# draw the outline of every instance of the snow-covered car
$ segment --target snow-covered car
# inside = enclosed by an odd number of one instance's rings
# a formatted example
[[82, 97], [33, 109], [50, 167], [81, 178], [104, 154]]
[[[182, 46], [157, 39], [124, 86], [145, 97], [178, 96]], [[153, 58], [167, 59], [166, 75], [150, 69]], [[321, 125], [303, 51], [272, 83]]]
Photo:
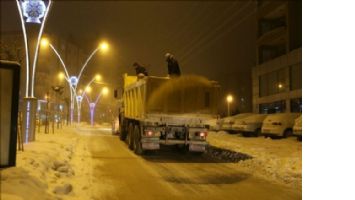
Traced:
[[301, 141], [302, 139], [302, 115], [298, 117], [295, 121], [295, 123], [293, 127], [293, 133], [296, 137], [297, 135], [298, 140]]
[[287, 137], [292, 135], [292, 129], [294, 125], [295, 119], [301, 115], [298, 113], [279, 113], [277, 114], [271, 114], [266, 117], [263, 122], [262, 128], [261, 129], [261, 133], [266, 136], [280, 136]]
[[214, 131], [218, 131], [220, 128], [220, 119], [218, 118], [216, 119], [212, 119], [205, 121], [204, 120], [204, 125], [208, 127], [209, 130]]
[[240, 124], [244, 118], [245, 118], [249, 116], [254, 114], [252, 113], [243, 113], [232, 116], [223, 118], [221, 122], [221, 125], [220, 129], [226, 131], [233, 131], [233, 130], [232, 126], [236, 124]]
[[258, 136], [261, 134], [261, 130], [262, 124], [267, 115], [265, 114], [253, 114], [251, 115], [246, 117], [241, 119], [242, 120], [236, 121], [239, 123], [234, 123], [232, 126], [232, 130], [239, 132], [243, 132], [241, 133], [245, 136], [253, 135], [251, 136]]

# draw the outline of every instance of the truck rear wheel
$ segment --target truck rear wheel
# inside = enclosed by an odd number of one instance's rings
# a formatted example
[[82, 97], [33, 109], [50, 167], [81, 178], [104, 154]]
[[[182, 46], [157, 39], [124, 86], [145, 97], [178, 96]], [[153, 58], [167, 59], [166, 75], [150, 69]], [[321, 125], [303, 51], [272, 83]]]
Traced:
[[133, 123], [131, 123], [129, 124], [128, 133], [128, 145], [129, 149], [133, 150], [134, 146], [133, 147], [134, 137], [133, 138], [134, 131], [134, 127]]
[[261, 134], [261, 130], [259, 127], [258, 130], [257, 128], [253, 134], [254, 137], [259, 137]]
[[292, 129], [286, 129], [283, 134], [283, 137], [286, 138], [292, 136]]
[[134, 151], [137, 155], [141, 155], [145, 152], [144, 151], [142, 147], [141, 138], [140, 129], [138, 125], [135, 125], [134, 130], [134, 136], [133, 134], [134, 141], [133, 139], [134, 143]]
[[119, 136], [121, 141], [125, 141], [127, 137], [127, 132], [128, 134], [127, 129], [127, 122], [125, 121], [123, 121], [119, 127]]

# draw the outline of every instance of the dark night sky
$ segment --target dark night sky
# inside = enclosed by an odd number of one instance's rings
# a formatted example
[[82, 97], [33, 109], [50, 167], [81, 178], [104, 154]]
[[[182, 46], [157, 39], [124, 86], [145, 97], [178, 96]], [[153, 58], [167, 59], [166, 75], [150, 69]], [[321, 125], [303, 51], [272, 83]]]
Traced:
[[[118, 84], [121, 74], [127, 72], [133, 74], [132, 63], [136, 61], [147, 65], [150, 75], [166, 75], [167, 71], [164, 55], [167, 51], [173, 53], [180, 63], [180, 68], [184, 74], [199, 74], [218, 81], [222, 84], [222, 92], [231, 92], [235, 94], [243, 94], [251, 102], [251, 68], [255, 63], [256, 18], [255, 13], [255, 3], [251, 1], [169, 1], [165, 2], [159, 1], [128, 2], [120, 1], [55, 1], [53, 5], [46, 25], [45, 32], [59, 35], [65, 38], [70, 37], [89, 53], [103, 38], [110, 43], [110, 52], [108, 56], [96, 56], [90, 64], [88, 72], [93, 71], [99, 71], [95, 67], [103, 68], [102, 74], [114, 84]], [[1, 31], [21, 30], [18, 14], [15, 2], [9, 1], [1, 1]]]

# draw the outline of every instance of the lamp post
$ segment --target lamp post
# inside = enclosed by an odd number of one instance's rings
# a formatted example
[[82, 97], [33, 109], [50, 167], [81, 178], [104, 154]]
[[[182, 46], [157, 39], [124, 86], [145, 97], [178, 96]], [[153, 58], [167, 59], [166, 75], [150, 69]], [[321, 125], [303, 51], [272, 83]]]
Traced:
[[54, 107], [54, 116], [53, 121], [54, 119], [57, 124], [57, 129], [59, 129], [59, 123], [61, 123], [61, 112], [60, 103], [58, 101], [58, 97], [62, 95], [63, 93], [63, 91], [64, 87], [62, 86], [52, 86], [52, 89], [55, 93], [55, 103], [56, 105]]
[[90, 100], [88, 96], [86, 94], [85, 96], [89, 105], [90, 113], [90, 121], [92, 126], [94, 126], [94, 114], [96, 106], [98, 102], [102, 95], [107, 95], [108, 93], [108, 88], [104, 87], [96, 98], [96, 100], [92, 102]]
[[49, 132], [49, 92], [47, 92], [45, 96], [46, 103], [45, 116], [45, 133], [48, 134]]
[[84, 97], [86, 93], [91, 91], [91, 87], [90, 89], [91, 84], [95, 81], [101, 81], [101, 75], [97, 74], [93, 79], [89, 81], [89, 82], [85, 87], [84, 91], [83, 92], [79, 91], [80, 95], [77, 94], [76, 96], [77, 108], [77, 116], [78, 124], [80, 124], [81, 118], [81, 106], [83, 98]]
[[73, 75], [69, 75], [67, 68], [63, 60], [58, 52], [54, 47], [49, 41], [48, 39], [44, 38], [41, 43], [44, 47], [49, 46], [54, 52], [60, 61], [63, 67], [65, 72], [64, 77], [67, 81], [69, 85], [71, 98], [70, 99], [70, 122], [72, 123], [74, 119], [74, 104], [75, 98], [77, 101], [77, 95], [76, 90], [83, 72], [89, 62], [96, 53], [100, 50], [104, 51], [104, 52], [108, 50], [108, 43], [106, 42], [101, 42], [97, 48], [92, 51], [92, 52], [86, 60], [77, 76]]
[[[45, 24], [52, 2], [51, 0], [47, 0], [47, 4], [42, 0], [16, 0], [18, 11], [20, 16], [21, 24], [24, 40], [25, 49], [26, 67], [26, 84], [24, 102], [24, 114], [23, 119], [25, 123], [23, 127], [23, 134], [24, 142], [27, 143], [35, 140], [35, 120], [37, 104], [37, 100], [34, 96], [34, 88], [35, 74], [38, 57], [39, 49], [39, 44], [41, 39]], [[30, 73], [32, 74], [30, 77]]]
[[233, 100], [233, 96], [229, 94], [229, 96], [228, 94], [226, 98], [227, 104], [227, 115], [230, 116], [230, 102], [231, 104]]

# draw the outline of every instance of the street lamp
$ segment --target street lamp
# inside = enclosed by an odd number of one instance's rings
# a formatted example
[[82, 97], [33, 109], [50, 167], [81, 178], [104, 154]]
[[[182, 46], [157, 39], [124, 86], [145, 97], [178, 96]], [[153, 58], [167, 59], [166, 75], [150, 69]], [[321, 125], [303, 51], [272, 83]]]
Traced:
[[61, 71], [58, 75], [59, 80], [61, 80], [61, 81], [65, 79], [65, 74], [62, 72]]
[[229, 117], [230, 115], [230, 103], [234, 102], [233, 101], [233, 96], [229, 94], [229, 96], [228, 94], [226, 98], [227, 104], [227, 113]]
[[91, 84], [95, 81], [100, 81], [102, 79], [101, 75], [97, 74], [96, 74], [94, 78], [90, 81], [89, 82], [85, 87], [84, 91], [80, 90], [79, 91], [80, 95], [77, 94], [76, 99], [77, 104], [78, 120], [78, 124], [80, 124], [81, 112], [81, 108], [82, 100], [86, 93], [90, 93], [92, 89], [90, 88]]
[[41, 41], [41, 47], [47, 47], [49, 44], [49, 40], [46, 38], [42, 38]]
[[[25, 122], [23, 130], [25, 141], [25, 143], [35, 140], [35, 119], [37, 107], [37, 100], [34, 96], [34, 86], [36, 66], [38, 58], [39, 47], [42, 35], [46, 21], [52, 2], [51, 0], [48, 0], [47, 6], [43, 0], [16, 0], [16, 3], [18, 10], [21, 22], [21, 26], [23, 34], [25, 50], [26, 66], [26, 73], [24, 105], [24, 110], [25, 110], [23, 118], [24, 122]], [[26, 23], [30, 23], [35, 24], [27, 27], [26, 28]], [[27, 32], [30, 33], [28, 38], [27, 36]], [[34, 55], [30, 59], [30, 55]], [[39, 23], [39, 26], [34, 25]], [[32, 76], [29, 75], [32, 71]], [[33, 46], [29, 44], [35, 44]]]
[[104, 51], [106, 51], [108, 48], [108, 43], [104, 41], [104, 43], [103, 41], [100, 45], [100, 48]]
[[97, 99], [93, 102], [92, 103], [87, 95], [85, 95], [85, 96], [89, 105], [90, 113], [91, 125], [94, 126], [94, 114], [96, 106], [98, 102], [102, 95], [106, 96], [107, 95], [109, 91], [107, 87], [104, 87], [96, 98]]
[[41, 44], [45, 45], [43, 46], [47, 46], [49, 45], [59, 59], [64, 69], [65, 73], [65, 79], [68, 81], [71, 93], [70, 110], [70, 120], [72, 124], [74, 117], [74, 99], [76, 99], [77, 93], [76, 94], [77, 85], [78, 85], [83, 72], [91, 58], [100, 50], [104, 51], [104, 52], [108, 50], [108, 44], [107, 42], [103, 42], [99, 44], [97, 48], [93, 50], [93, 51], [86, 60], [81, 69], [78, 75], [79, 76], [70, 76], [68, 72], [67, 68], [63, 60], [58, 52], [54, 47], [48, 40], [49, 39], [44, 39], [44, 40]]
[[284, 87], [282, 83], [279, 83], [278, 86], [279, 89], [282, 89]]

